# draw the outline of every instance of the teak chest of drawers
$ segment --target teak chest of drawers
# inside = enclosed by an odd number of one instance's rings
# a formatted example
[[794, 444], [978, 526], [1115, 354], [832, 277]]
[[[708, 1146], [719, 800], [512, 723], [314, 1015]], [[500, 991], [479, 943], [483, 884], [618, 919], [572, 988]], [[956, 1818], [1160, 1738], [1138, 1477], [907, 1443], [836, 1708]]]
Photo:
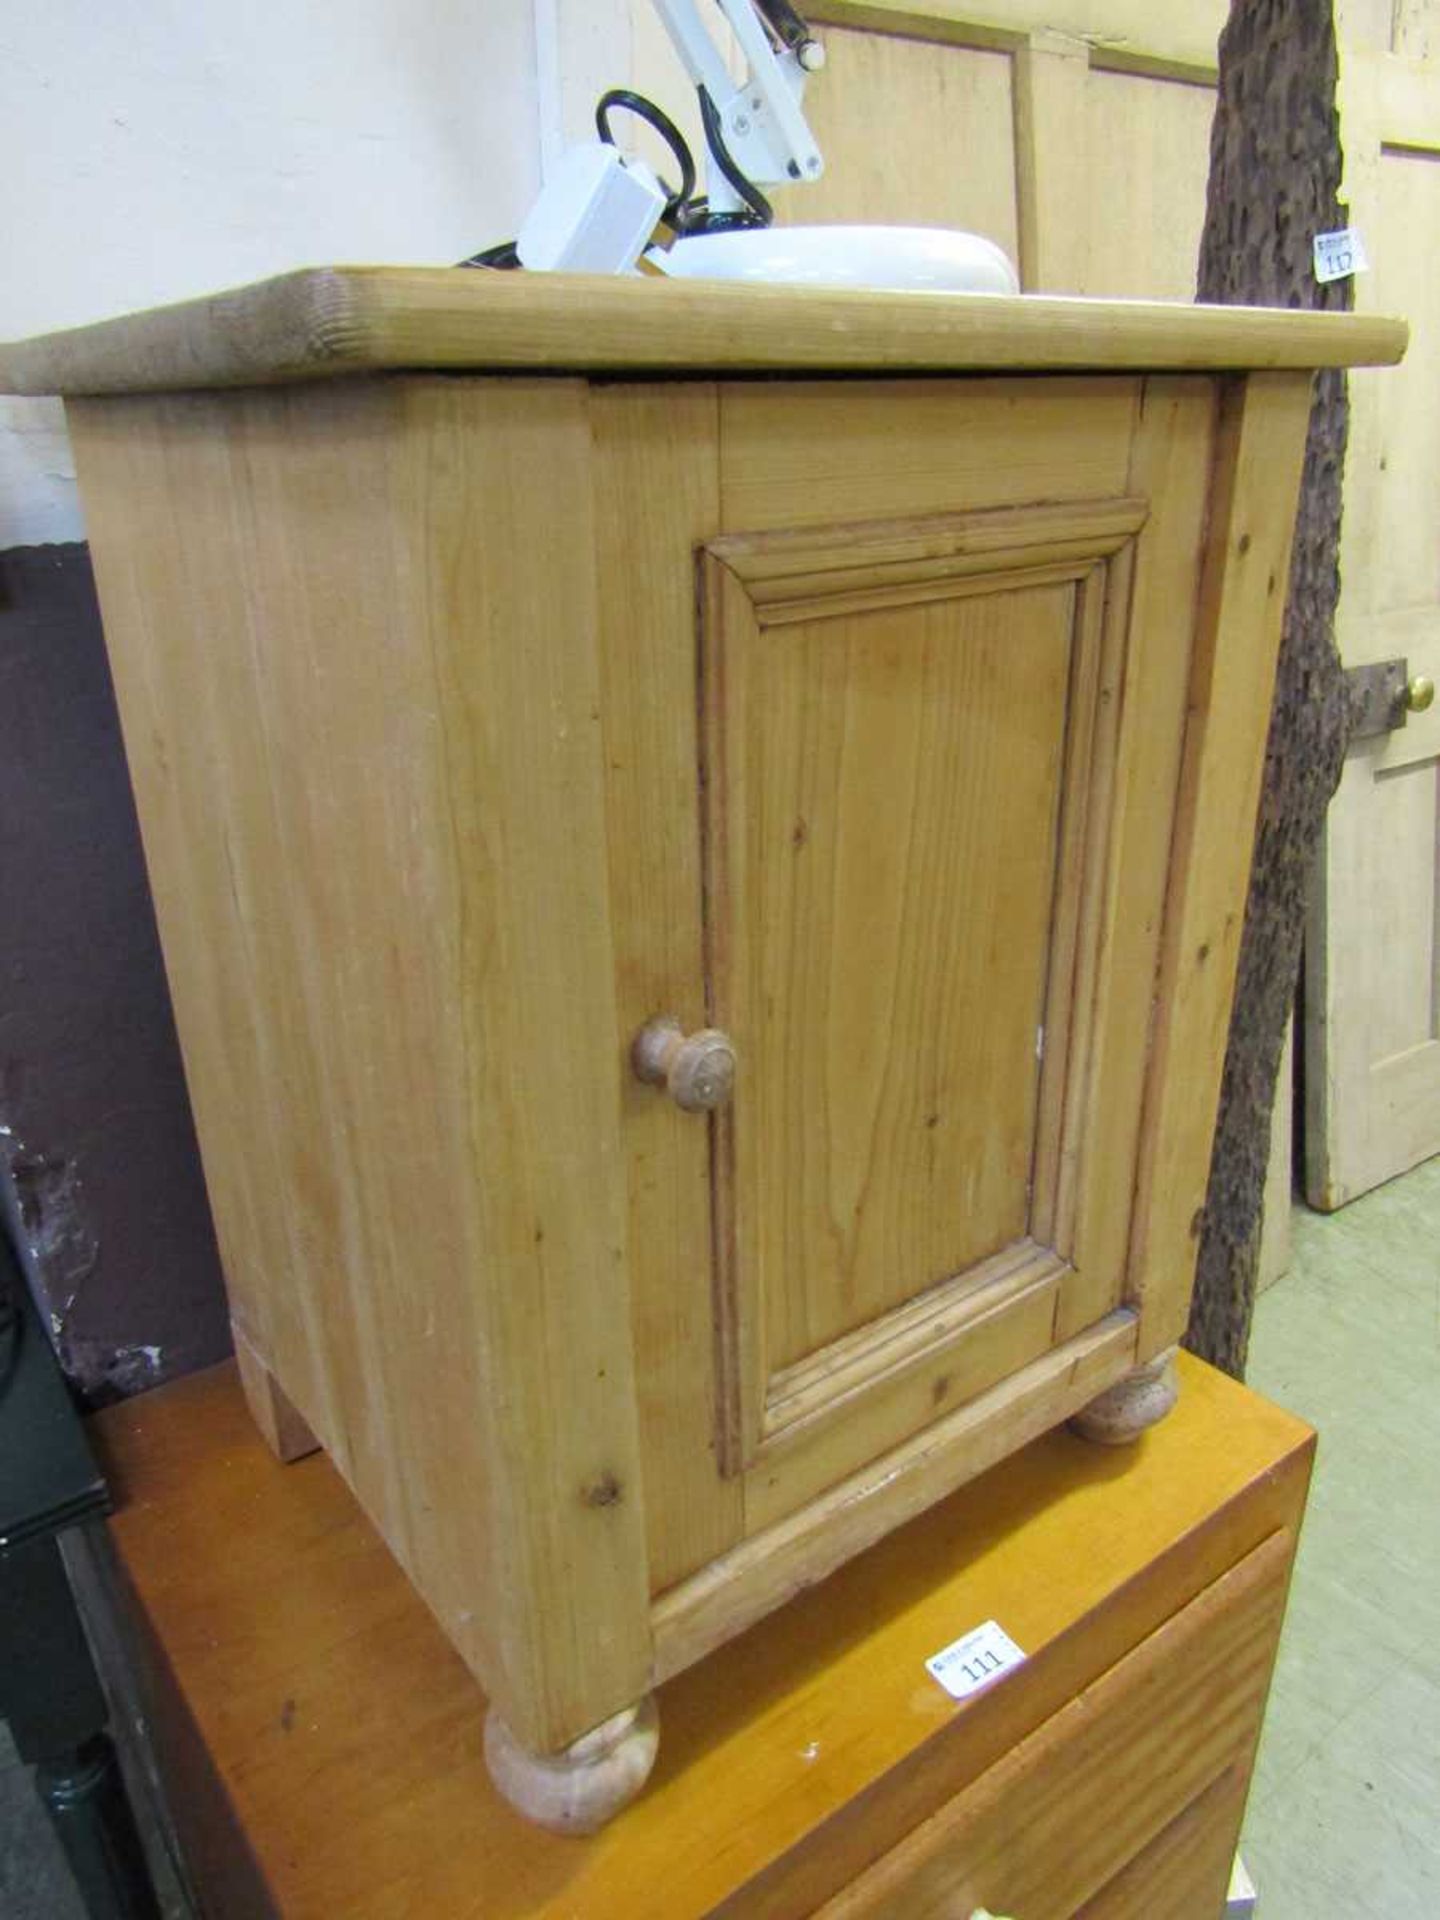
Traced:
[[[602, 1834], [563, 1840], [516, 1819], [485, 1780], [482, 1698], [322, 1455], [279, 1471], [249, 1426], [230, 1366], [187, 1378], [99, 1416], [101, 1456], [121, 1499], [111, 1526], [127, 1593], [138, 1606], [142, 1697], [183, 1850], [208, 1920], [393, 1920], [397, 1914], [464, 1920], [966, 1920], [977, 1906], [1025, 1920], [1221, 1920], [1314, 1444], [1303, 1424], [1183, 1354], [1180, 1404], [1136, 1446], [1106, 1453], [1059, 1429], [1025, 1447], [660, 1689], [664, 1743], [652, 1787]], [[998, 1683], [956, 1703], [926, 1672], [926, 1659], [983, 1620], [997, 1619], [1028, 1656]]]
[[646, 1691], [918, 1510], [1111, 1389], [1091, 1423], [1126, 1432], [1168, 1404], [1162, 1359], [1184, 1326], [1234, 972], [1313, 366], [1399, 357], [1403, 327], [1352, 317], [357, 269], [316, 273], [6, 351], [0, 387], [66, 392], [109, 645], [194, 1106], [252, 1401], [283, 1447], [322, 1441], [493, 1700], [490, 1763], [518, 1805], [559, 1823], [591, 1824], [638, 1786], [655, 1748]]

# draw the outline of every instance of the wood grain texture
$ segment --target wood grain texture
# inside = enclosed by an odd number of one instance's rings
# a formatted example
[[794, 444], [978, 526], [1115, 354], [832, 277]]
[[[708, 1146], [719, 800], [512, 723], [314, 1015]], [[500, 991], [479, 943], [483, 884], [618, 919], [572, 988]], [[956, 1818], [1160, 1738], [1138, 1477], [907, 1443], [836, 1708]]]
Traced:
[[1090, 199], [1085, 167], [1076, 165], [1076, 156], [1089, 151], [1087, 100], [1090, 82], [1089, 49], [1085, 42], [1054, 32], [1033, 34], [1014, 52], [1014, 139], [1017, 198], [1018, 260], [1021, 284], [1027, 293], [1076, 293], [1088, 290], [1086, 247], [1090, 226]]
[[[592, 391], [599, 657], [605, 732], [605, 814], [615, 962], [616, 1019], [622, 1046], [654, 1015], [673, 1012], [691, 1030], [706, 1024], [695, 658], [695, 554], [719, 523], [718, 399], [712, 385], [677, 386], [608, 386]], [[650, 1586], [657, 1593], [736, 1543], [743, 1531], [740, 1487], [717, 1476], [713, 1448], [720, 1422], [717, 1371], [708, 1332], [713, 1314], [709, 1136], [705, 1118], [683, 1113], [626, 1074], [622, 1081], [636, 1387], [645, 1477]]]
[[[288, 1920], [378, 1920], [408, 1911], [487, 1920], [556, 1920], [578, 1912], [679, 1920], [715, 1913], [784, 1920], [811, 1913], [1063, 1711], [1277, 1530], [1297, 1525], [1312, 1443], [1302, 1425], [1182, 1355], [1185, 1385], [1177, 1412], [1121, 1461], [1056, 1432], [849, 1566], [758, 1631], [663, 1689], [661, 1758], [650, 1790], [609, 1830], [585, 1841], [564, 1841], [519, 1823], [488, 1785], [480, 1752], [483, 1704], [462, 1666], [323, 1456], [281, 1470], [251, 1426], [231, 1369], [197, 1376], [104, 1413], [96, 1427], [121, 1507], [112, 1525], [119, 1557], [158, 1650], [169, 1712], [151, 1711], [164, 1732], [185, 1721], [192, 1743], [172, 1782], [186, 1840], [217, 1920], [281, 1913]], [[929, 1678], [922, 1663], [969, 1624], [997, 1617], [1031, 1656], [1005, 1683], [956, 1707]], [[230, 1857], [217, 1866], [224, 1831], [242, 1837], [268, 1890], [247, 1906]], [[1155, 1913], [1192, 1918], [1178, 1898]], [[1105, 1920], [1147, 1909], [1110, 1905]]]
[[818, 388], [808, 381], [726, 382], [721, 385], [721, 506], [724, 531], [739, 534], [1066, 501], [1112, 499], [1125, 493], [1131, 434], [1142, 387], [1137, 379], [1100, 377], [1095, 380], [855, 382]]
[[281, 1462], [287, 1463], [317, 1451], [321, 1443], [279, 1386], [269, 1368], [243, 1330], [232, 1322], [232, 1330], [236, 1367], [251, 1415], [270, 1449]]
[[[1007, 247], [1028, 293], [1190, 301], [1194, 292], [1197, 242], [1203, 218], [1216, 78], [1214, 38], [1223, 16], [1218, 10], [1209, 30], [1198, 20], [1188, 59], [1173, 36], [1186, 30], [1159, 8], [1142, 22], [1106, 0], [1058, 9], [1036, 0], [1014, 0], [1002, 30], [979, 9], [932, 3], [868, 7], [836, 1], [817, 16], [840, 27], [823, 35], [828, 57], [824, 80], [807, 94], [807, 112], [819, 129], [828, 172], [819, 189], [785, 193], [794, 220], [821, 217], [916, 221], [975, 229]], [[916, 157], [873, 179], [877, 151], [889, 157], [895, 145]], [[968, 97], [958, 112], [946, 108], [963, 89]]]
[[808, 1361], [770, 1376], [760, 1441], [743, 1465], [745, 1531], [759, 1534], [911, 1436], [995, 1387], [1050, 1351], [1066, 1264], [1051, 1252], [1023, 1239], [1005, 1253], [921, 1294], [912, 1304], [822, 1349]]
[[1121, 1298], [1137, 1297], [1133, 1273], [1117, 1293], [1112, 1276], [1126, 1266], [1134, 1188], [1119, 1189], [1114, 1170], [1137, 1165], [1143, 1100], [1152, 1036], [1148, 1010], [1155, 998], [1194, 638], [1188, 621], [1176, 620], [1175, 609], [1197, 606], [1215, 425], [1215, 394], [1211, 382], [1147, 380], [1138, 410], [1125, 486], [1148, 502], [1148, 519], [1137, 543], [1128, 587], [1131, 643], [1122, 663], [1113, 664], [1102, 695], [1119, 724], [1107, 841], [1101, 857], [1091, 982], [1090, 1067], [1086, 1083], [1074, 1093], [1078, 1139], [1086, 1143], [1095, 1171], [1075, 1192], [1071, 1254], [1077, 1273], [1064, 1295], [1056, 1332], [1060, 1338], [1078, 1331]]
[[903, 1913], [907, 1920], [943, 1920], [980, 1906], [1023, 1914], [1030, 1920], [1067, 1920], [1227, 1770], [1247, 1770], [1273, 1662], [1295, 1539], [1283, 1530], [1262, 1544], [903, 1842], [856, 1883], [821, 1909], [817, 1920], [860, 1920]]
[[[73, 408], [115, 678], [234, 1313], [524, 1739], [557, 1746], [643, 1692], [649, 1655], [619, 1139], [619, 1073], [604, 854], [586, 390], [575, 385], [438, 381]], [[556, 517], [583, 536], [558, 556], [543, 531]]]
[[[753, 1290], [766, 1376], [1016, 1241], [1026, 1229], [1028, 1177], [1039, 1075], [1036, 1040], [1041, 1014], [1075, 594], [1065, 584], [928, 602], [765, 629], [727, 569], [706, 670], [715, 1018], [736, 1038], [747, 1067], [724, 1132], [735, 1141], [736, 1282]], [[1000, 982], [991, 957], [999, 940], [1013, 960]], [[1004, 784], [1004, 808], [985, 804]]]
[[[212, 395], [77, 401], [73, 409], [125, 722], [238, 1326], [354, 1485], [522, 1744], [555, 1750], [1043, 1430], [1171, 1340], [1189, 1281], [1186, 1196], [1210, 1142], [1203, 1092], [1218, 1051], [1244, 851], [1234, 832], [1257, 742], [1301, 376], [1136, 379], [1105, 373], [1048, 380], [601, 383], [420, 377]], [[684, 1113], [632, 1073], [633, 1036], [659, 1015], [731, 1031], [740, 1063], [732, 1102], [717, 1114]]]
[[591, 371], [726, 370], [851, 371], [1257, 368], [1391, 363], [1402, 356], [1407, 335], [1403, 321], [1361, 316], [1196, 307], [675, 282], [658, 279], [373, 267], [309, 268], [256, 286], [0, 348], [0, 392], [73, 395], [252, 385], [400, 369]]
[[1075, 1920], [1196, 1920], [1196, 1916], [1223, 1916], [1246, 1800], [1249, 1770], [1234, 1766], [1223, 1773], [1075, 1915]]
[[1060, 1348], [1049, 1351], [794, 1511], [783, 1467], [774, 1475], [782, 1491], [773, 1525], [756, 1490], [747, 1486], [747, 1523], [762, 1523], [743, 1544], [658, 1598], [653, 1613], [657, 1670], [662, 1677], [682, 1670], [992, 1464], [1061, 1422], [1134, 1365], [1136, 1329], [1133, 1316], [1121, 1311]]
[[[765, 1523], [1043, 1350], [1043, 1311], [1073, 1332], [1118, 1304], [1130, 1174], [1105, 1152], [1112, 1086], [1090, 1063], [1115, 766], [1131, 606], [1128, 549], [1147, 518], [1144, 500], [1119, 499], [902, 523], [721, 539], [708, 547], [702, 672], [712, 1013], [736, 1038], [748, 1069], [715, 1134], [719, 1310], [732, 1470], [753, 1465], [746, 1524]], [[1104, 1274], [1069, 1272], [1078, 1195], [1094, 1214], [1116, 1217]], [[1122, 872], [1123, 911], [1157, 923], [1161, 875], [1150, 871], [1148, 909]], [[1088, 1315], [1059, 1300], [1082, 1277]]]
[[[1216, 96], [1213, 83], [1189, 84], [1142, 73], [1092, 71], [1085, 90], [1084, 277], [1074, 290], [1106, 299], [1188, 299], [1193, 298]], [[1040, 284], [1064, 290], [1064, 283], [1049, 281]], [[1062, 153], [1055, 152], [1056, 165], [1066, 165]]]
[[[786, 224], [874, 223], [942, 225], [982, 234], [1016, 257], [1016, 202], [1012, 140], [1011, 62], [1002, 54], [891, 35], [837, 30], [824, 34], [826, 61], [823, 80], [807, 90], [803, 106], [827, 165], [821, 181], [778, 191], [774, 200]], [[863, 126], [875, 127], [878, 108], [885, 130], [883, 141], [858, 137]]]
[[1211, 1143], [1238, 959], [1270, 707], [1290, 556], [1291, 524], [1273, 513], [1274, 498], [1296, 496], [1310, 413], [1310, 381], [1297, 376], [1260, 376], [1233, 388], [1222, 402], [1206, 556], [1202, 575], [1176, 829], [1131, 1251], [1132, 1284], [1143, 1315], [1139, 1359], [1150, 1360], [1184, 1332], [1209, 1172]]
[[807, 18], [971, 45], [1022, 51], [1039, 29], [1083, 43], [1096, 63], [1143, 71], [1173, 71], [1215, 77], [1217, 39], [1225, 18], [1224, 0], [1208, 0], [1181, 9], [1157, 8], [1143, 0], [1024, 0], [811, 0]]

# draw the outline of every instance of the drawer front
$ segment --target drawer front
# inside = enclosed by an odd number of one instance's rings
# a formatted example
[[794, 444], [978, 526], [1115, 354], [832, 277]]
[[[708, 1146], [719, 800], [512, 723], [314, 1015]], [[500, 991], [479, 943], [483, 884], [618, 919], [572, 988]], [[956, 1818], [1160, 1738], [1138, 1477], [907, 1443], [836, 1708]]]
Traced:
[[[1212, 1882], [1217, 1821], [1227, 1820], [1232, 1846], [1280, 1627], [1294, 1537], [1284, 1530], [1270, 1537], [820, 1911], [829, 1920], [903, 1915], [905, 1920], [965, 1920], [979, 1906], [1023, 1920], [1070, 1920], [1078, 1914], [1150, 1915], [1133, 1877], [1147, 1848], [1163, 1852], [1166, 1830], [1175, 1827], [1177, 1859], [1168, 1864], [1173, 1911], [1184, 1911], [1176, 1881], [1189, 1873], [1197, 1893]], [[1204, 1844], [1188, 1845], [1185, 1811], [1214, 1789]]]
[[1224, 1912], [1248, 1786], [1248, 1766], [1236, 1765], [1228, 1769], [1075, 1916], [1075, 1920], [1218, 1920]]

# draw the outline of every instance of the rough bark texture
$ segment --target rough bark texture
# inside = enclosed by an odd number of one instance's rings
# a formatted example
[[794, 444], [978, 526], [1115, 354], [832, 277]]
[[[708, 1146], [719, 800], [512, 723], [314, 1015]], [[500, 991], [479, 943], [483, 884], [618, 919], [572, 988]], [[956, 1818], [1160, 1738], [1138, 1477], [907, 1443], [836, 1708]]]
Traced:
[[[1299, 974], [1306, 896], [1325, 812], [1341, 773], [1348, 727], [1348, 696], [1332, 633], [1339, 586], [1338, 541], [1347, 414], [1344, 374], [1321, 374], [1312, 411], [1252, 876], [1187, 1344], [1194, 1352], [1242, 1378], [1254, 1304], [1271, 1117], [1280, 1059]], [[1314, 307], [1348, 307], [1349, 281], [1322, 286], [1313, 279], [1312, 236], [1347, 224], [1338, 199], [1341, 171], [1333, 13], [1328, 0], [1235, 0], [1218, 51], [1220, 79], [1198, 282], [1200, 300]]]

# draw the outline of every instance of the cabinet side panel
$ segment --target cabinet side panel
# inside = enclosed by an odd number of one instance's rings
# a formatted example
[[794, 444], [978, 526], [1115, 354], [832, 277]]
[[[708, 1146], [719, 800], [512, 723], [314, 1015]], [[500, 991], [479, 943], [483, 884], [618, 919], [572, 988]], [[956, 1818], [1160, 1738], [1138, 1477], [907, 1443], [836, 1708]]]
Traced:
[[[206, 1175], [237, 1327], [323, 1440], [399, 1550], [405, 1547], [403, 1491], [370, 1401], [383, 1344], [370, 1290], [360, 1282], [367, 1230], [364, 1144], [342, 1130], [352, 1060], [326, 1043], [339, 1004], [362, 1000], [359, 979], [336, 962], [349, 943], [346, 844], [353, 831], [378, 869], [395, 861], [384, 823], [348, 807], [326, 762], [333, 733], [343, 727], [366, 763], [376, 756], [371, 704], [381, 688], [398, 713], [412, 704], [414, 660], [366, 642], [402, 625], [381, 463], [337, 471], [335, 455], [360, 443], [382, 444], [394, 421], [388, 395], [359, 388], [309, 409], [309, 431], [292, 434], [301, 413], [287, 396], [74, 402], [69, 407], [109, 652]], [[392, 756], [422, 815], [438, 812], [422, 763], [400, 750]], [[437, 1133], [455, 1086], [439, 1083], [432, 1096]], [[297, 511], [262, 529], [277, 495]], [[389, 1031], [411, 1025], [398, 1008]]]
[[1311, 377], [1305, 374], [1257, 374], [1225, 383], [1221, 395], [1159, 980], [1158, 1015], [1148, 1079], [1130, 1257], [1130, 1292], [1141, 1311], [1140, 1359], [1145, 1360], [1177, 1340], [1186, 1326], [1241, 939], [1299, 484], [1310, 409]]
[[434, 652], [449, 816], [446, 845], [457, 909], [462, 1027], [482, 1269], [473, 1277], [485, 1306], [496, 1470], [496, 1621], [508, 1692], [501, 1705], [522, 1742], [554, 1748], [638, 1697], [649, 1684], [651, 1647], [627, 1255], [619, 1102], [624, 1053], [617, 1031], [607, 874], [589, 388], [580, 381], [434, 378], [406, 380], [406, 493], [399, 507], [423, 555], [424, 631]]
[[410, 380], [219, 397], [88, 403], [73, 409], [103, 606], [196, 1114], [238, 1321], [348, 1477], [409, 1573], [524, 1740], [557, 1746], [643, 1689], [648, 1665], [638, 1455], [634, 1432], [600, 795], [585, 389], [577, 383]]
[[[706, 1025], [696, 694], [696, 551], [718, 531], [717, 393], [712, 383], [596, 387], [592, 394], [601, 677], [605, 732], [607, 824], [618, 1018], [622, 1046], [650, 1017], [672, 1013], [688, 1032]], [[629, 1178], [629, 1237], [639, 1413], [645, 1462], [651, 1591], [659, 1592], [734, 1545], [742, 1531], [740, 1483], [716, 1472], [717, 1384], [713, 1331], [709, 1121], [628, 1075], [621, 1101]]]
[[1215, 427], [1215, 386], [1207, 379], [1164, 378], [1147, 381], [1136, 422], [1127, 487], [1148, 505], [1148, 518], [1136, 549], [1129, 623], [1132, 635], [1121, 700], [1120, 747], [1093, 995], [1093, 1069], [1082, 1092], [1084, 1136], [1099, 1162], [1128, 1170], [1125, 1201], [1101, 1181], [1079, 1194], [1074, 1256], [1081, 1278], [1066, 1293], [1055, 1333], [1071, 1337], [1116, 1302], [1114, 1279], [1124, 1270], [1144, 1082], [1153, 1018], [1167, 868], [1172, 843]]

